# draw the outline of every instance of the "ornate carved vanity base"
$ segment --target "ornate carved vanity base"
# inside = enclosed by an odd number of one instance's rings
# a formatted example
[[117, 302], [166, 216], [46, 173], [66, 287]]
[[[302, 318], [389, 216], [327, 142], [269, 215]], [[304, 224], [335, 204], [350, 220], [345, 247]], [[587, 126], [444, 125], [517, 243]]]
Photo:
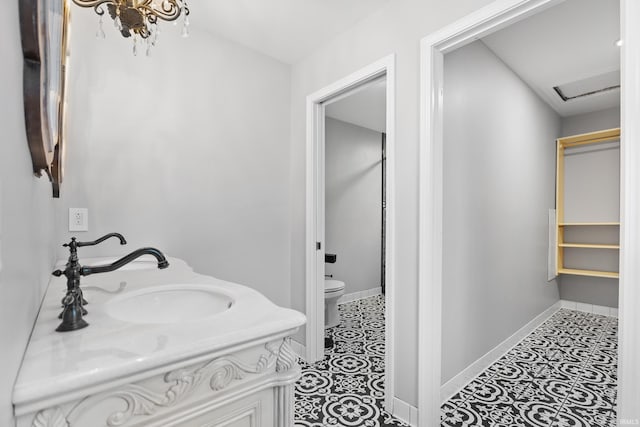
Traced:
[[84, 396], [43, 408], [36, 403], [27, 408], [16, 408], [16, 414], [29, 411], [18, 416], [18, 427], [31, 427], [164, 426], [211, 426], [254, 426], [293, 427], [293, 386], [300, 374], [300, 370], [287, 338], [281, 338], [230, 354], [211, 358], [199, 357], [199, 361], [188, 360], [165, 371], [131, 383], [97, 385], [87, 389]]

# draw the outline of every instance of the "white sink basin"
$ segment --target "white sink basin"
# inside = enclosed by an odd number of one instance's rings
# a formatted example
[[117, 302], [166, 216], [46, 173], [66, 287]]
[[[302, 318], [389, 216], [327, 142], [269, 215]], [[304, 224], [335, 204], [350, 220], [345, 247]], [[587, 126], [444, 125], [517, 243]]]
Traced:
[[206, 285], [171, 285], [148, 288], [115, 297], [105, 304], [106, 313], [113, 318], [133, 323], [161, 324], [185, 322], [203, 320], [219, 314], [231, 308], [234, 303], [233, 298]]

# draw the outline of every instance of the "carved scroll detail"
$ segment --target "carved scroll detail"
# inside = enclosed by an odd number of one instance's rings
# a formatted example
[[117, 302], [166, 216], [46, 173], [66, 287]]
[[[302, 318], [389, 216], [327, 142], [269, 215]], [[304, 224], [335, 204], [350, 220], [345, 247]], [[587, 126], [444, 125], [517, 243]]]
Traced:
[[[204, 382], [208, 381], [210, 389], [214, 391], [219, 391], [225, 388], [234, 381], [243, 379], [246, 374], [257, 374], [267, 371], [275, 366], [281, 369], [288, 364], [287, 357], [283, 357], [283, 345], [265, 344], [268, 355], [262, 354], [255, 365], [247, 364], [232, 356], [226, 356], [214, 359], [196, 367], [184, 368], [171, 371], [164, 375], [164, 381], [169, 386], [163, 391], [155, 391], [136, 384], [130, 384], [119, 390], [96, 396], [98, 400], [87, 399], [82, 406], [95, 404], [102, 401], [115, 398], [123, 400], [126, 405], [125, 409], [112, 413], [107, 417], [106, 424], [110, 427], [122, 426], [135, 416], [140, 415], [153, 415], [161, 408], [171, 407], [188, 396]], [[52, 427], [45, 424], [37, 427]]]
[[56, 408], [49, 408], [38, 412], [32, 423], [32, 427], [70, 427], [65, 417], [59, 408], [55, 407]]
[[280, 346], [278, 356], [276, 363], [276, 372], [283, 372], [287, 371], [293, 367], [297, 362], [297, 356], [293, 350], [290, 344], [289, 339], [285, 339]]

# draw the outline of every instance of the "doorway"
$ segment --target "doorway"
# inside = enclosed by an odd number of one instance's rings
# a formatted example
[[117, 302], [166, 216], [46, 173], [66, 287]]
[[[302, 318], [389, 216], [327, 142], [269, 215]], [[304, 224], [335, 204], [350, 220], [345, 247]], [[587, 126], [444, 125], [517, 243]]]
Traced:
[[[375, 352], [378, 356], [383, 347], [369, 345], [364, 341], [371, 340], [378, 342], [380, 333], [379, 325], [384, 317], [384, 260], [385, 194], [384, 190], [386, 113], [386, 75], [360, 86], [336, 99], [325, 101], [325, 159], [324, 163], [325, 189], [324, 207], [325, 233], [325, 354], [344, 353], [347, 346], [360, 355], [366, 353], [363, 347], [378, 348]], [[355, 337], [350, 339], [342, 333], [344, 329], [351, 329], [346, 335]], [[375, 317], [382, 315], [373, 322], [370, 315]], [[355, 321], [354, 316], [360, 317], [359, 321]]]
[[[327, 247], [325, 220], [326, 201], [325, 197], [326, 163], [326, 110], [328, 106], [369, 87], [376, 82], [384, 81], [386, 104], [384, 110], [385, 157], [384, 204], [384, 215], [378, 219], [378, 223], [384, 219], [384, 243], [377, 247], [384, 259], [380, 259], [380, 274], [384, 265], [383, 276], [379, 285], [385, 284], [384, 307], [384, 375], [385, 389], [384, 408], [391, 412], [393, 399], [393, 340], [392, 340], [394, 312], [393, 308], [394, 284], [393, 276], [394, 258], [394, 215], [393, 204], [394, 184], [393, 159], [395, 136], [394, 128], [395, 94], [394, 74], [395, 58], [391, 55], [360, 70], [307, 97], [307, 140], [306, 231], [306, 307], [307, 323], [305, 345], [306, 361], [312, 363], [321, 360], [324, 356], [325, 318], [325, 258]], [[382, 136], [380, 136], [379, 147], [382, 147]], [[336, 259], [340, 259], [339, 252]]]
[[[429, 343], [441, 342], [442, 251], [443, 160], [443, 86], [444, 54], [466, 45], [475, 40], [562, 2], [530, 0], [495, 3], [422, 40], [422, 80], [424, 84], [422, 96], [422, 150], [420, 160], [421, 207], [420, 222], [420, 293], [419, 297], [420, 311], [419, 358], [420, 362], [419, 393], [420, 426], [434, 426], [440, 418], [440, 373], [441, 359], [440, 348], [434, 349]], [[632, 288], [630, 279], [638, 276], [637, 268], [628, 264], [628, 249], [637, 254], [638, 247], [627, 230], [636, 227], [638, 202], [635, 192], [636, 172], [630, 172], [629, 167], [637, 169], [640, 158], [629, 137], [638, 135], [638, 127], [631, 119], [630, 112], [637, 112], [638, 94], [638, 81], [630, 77], [638, 71], [638, 62], [629, 46], [637, 46], [640, 40], [640, 32], [631, 29], [631, 16], [638, 11], [638, 5], [630, 2], [621, 1], [622, 39], [622, 140], [621, 144], [622, 184], [620, 288], [620, 323], [622, 329], [635, 327], [625, 308], [637, 304], [640, 294]], [[628, 376], [619, 378], [618, 418], [632, 420], [639, 391], [637, 386], [630, 384], [637, 376], [637, 363], [633, 361], [631, 353], [625, 354], [625, 339], [629, 343], [629, 335], [619, 337], [621, 342], [620, 364]], [[632, 346], [637, 349], [638, 343], [634, 338]]]

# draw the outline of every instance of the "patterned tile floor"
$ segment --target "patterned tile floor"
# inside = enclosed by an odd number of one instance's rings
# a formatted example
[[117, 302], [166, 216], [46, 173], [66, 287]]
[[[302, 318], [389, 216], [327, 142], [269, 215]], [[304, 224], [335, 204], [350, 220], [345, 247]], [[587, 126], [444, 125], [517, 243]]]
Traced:
[[327, 330], [327, 335], [333, 338], [334, 342], [333, 348], [326, 350], [324, 359], [312, 365], [307, 364], [301, 361], [302, 375], [296, 385], [295, 396], [295, 425], [307, 427], [338, 426], [362, 426], [371, 427], [408, 426], [383, 410], [384, 392], [384, 339], [385, 331], [383, 295], [339, 305], [341, 320], [340, 326]]
[[617, 319], [593, 314], [561, 309], [505, 355], [442, 405], [441, 410], [441, 426], [490, 426], [501, 427], [522, 426], [567, 427], [612, 427], [616, 425], [617, 337]]

